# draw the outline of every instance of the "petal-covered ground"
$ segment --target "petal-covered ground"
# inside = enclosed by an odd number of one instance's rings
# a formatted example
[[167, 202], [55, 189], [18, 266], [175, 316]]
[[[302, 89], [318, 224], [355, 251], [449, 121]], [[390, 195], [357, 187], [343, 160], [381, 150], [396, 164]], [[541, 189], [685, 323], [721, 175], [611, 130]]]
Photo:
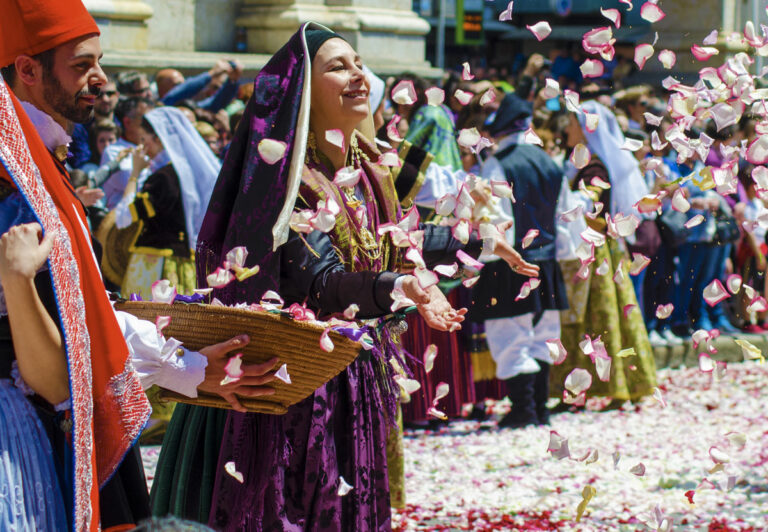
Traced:
[[[455, 421], [438, 432], [407, 433], [405, 441], [407, 509], [394, 513], [395, 530], [573, 530], [586, 531], [657, 530], [768, 531], [768, 366], [753, 363], [729, 364], [726, 375], [718, 381], [697, 369], [659, 370], [660, 391], [666, 406], [651, 397], [634, 406], [627, 404], [623, 410], [596, 411], [600, 403], [589, 401], [585, 412], [553, 415], [552, 426], [498, 431], [492, 422]], [[547, 452], [551, 429], [566, 439], [571, 458], [558, 459]], [[142, 450], [150, 483], [158, 450], [149, 446]], [[594, 494], [588, 501], [580, 522], [576, 521], [577, 509], [592, 488]]]
[[[627, 404], [624, 410], [595, 411], [596, 403], [588, 402], [588, 411], [554, 415], [551, 426], [512, 430], [477, 430], [478, 423], [454, 422], [439, 432], [408, 433], [405, 444], [407, 509], [395, 514], [395, 527], [400, 530], [664, 530], [668, 523], [675, 530], [768, 530], [768, 367], [753, 363], [729, 364], [726, 375], [718, 382], [698, 369], [659, 370], [659, 383], [665, 407], [651, 397], [634, 406]], [[551, 429], [567, 439], [571, 457], [559, 460], [547, 453]], [[580, 522], [575, 519], [585, 486], [595, 489]], [[711, 471], [715, 464], [709, 452], [715, 446], [714, 457], [724, 462], [722, 471]], [[747, 438], [743, 448], [740, 434]]]

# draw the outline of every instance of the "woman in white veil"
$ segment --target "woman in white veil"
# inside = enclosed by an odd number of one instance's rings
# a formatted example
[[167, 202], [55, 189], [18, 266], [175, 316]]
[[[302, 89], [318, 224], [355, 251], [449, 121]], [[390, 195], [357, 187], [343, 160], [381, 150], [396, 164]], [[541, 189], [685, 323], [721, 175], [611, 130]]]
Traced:
[[[562, 265], [567, 284], [570, 309], [561, 313], [562, 342], [569, 355], [564, 363], [551, 368], [550, 393], [564, 398], [564, 379], [575, 367], [587, 369], [594, 378], [587, 395], [612, 397], [615, 405], [650, 394], [656, 385], [656, 369], [651, 346], [629, 273], [631, 261], [624, 242], [610, 236], [606, 217], [631, 216], [641, 218], [634, 205], [649, 191], [636, 161], [629, 151], [623, 150], [624, 136], [613, 113], [606, 107], [593, 101], [583, 103], [581, 113], [569, 113], [567, 125], [562, 131], [567, 149], [577, 152], [585, 147], [589, 150], [588, 160], [578, 161], [580, 170], [570, 163], [569, 175], [573, 175], [572, 188], [593, 196], [585, 203], [585, 213], [598, 213], [586, 219], [588, 230], [582, 234], [583, 246], [589, 252], [589, 241], [594, 245], [593, 258]], [[580, 346], [586, 335], [591, 339], [594, 351], [588, 356]], [[585, 112], [598, 116], [598, 126], [587, 128]], [[619, 357], [618, 353], [631, 348], [635, 353]]]
[[[220, 162], [186, 116], [174, 107], [161, 107], [151, 111], [144, 116], [141, 135], [143, 148], [134, 155], [133, 172], [117, 212], [117, 227], [122, 228], [134, 223], [138, 224], [138, 233], [130, 249], [131, 257], [121, 290], [125, 298], [135, 293], [147, 300], [151, 295], [151, 284], [158, 280], [169, 279], [179, 293], [190, 295], [196, 286], [194, 253], [201, 224], [221, 166]], [[137, 181], [141, 170], [148, 166], [152, 172], [142, 184]]]

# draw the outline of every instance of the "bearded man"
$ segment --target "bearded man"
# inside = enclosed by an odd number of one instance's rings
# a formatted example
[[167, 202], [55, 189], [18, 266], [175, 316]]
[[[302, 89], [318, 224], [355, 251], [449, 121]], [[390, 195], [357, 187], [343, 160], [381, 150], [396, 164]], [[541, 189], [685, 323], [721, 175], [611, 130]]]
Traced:
[[[54, 342], [65, 355], [70, 398], [55, 408], [39, 395], [31, 397], [52, 444], [70, 526], [74, 530], [127, 529], [149, 514], [149, 504], [139, 451], [133, 446], [151, 411], [142, 389], [154, 384], [194, 397], [199, 389], [219, 394], [240, 408], [237, 395], [250, 397], [272, 392], [261, 385], [271, 380], [272, 363], [246, 368], [251, 386], [220, 386], [228, 353], [250, 341], [243, 335], [197, 352], [186, 351], [176, 340], [160, 338], [154, 324], [114, 311], [105, 291], [82, 205], [74, 194], [64, 162], [73, 124], [92, 120], [96, 99], [107, 80], [99, 64], [102, 55], [98, 27], [80, 0], [0, 0], [0, 63], [4, 80], [0, 78], [0, 182], [4, 191], [0, 203], [1, 232], [47, 235], [42, 241], [27, 238], [18, 245], [22, 256], [48, 257], [36, 274], [32, 288], [7, 303], [6, 316], [0, 317], [0, 328], [10, 334], [0, 339], [0, 368], [10, 368], [35, 338], [41, 322], [55, 322]], [[16, 498], [35, 502], [37, 485], [13, 485], [14, 501], [0, 497], [0, 515], [14, 515]], [[44, 381], [49, 368], [39, 367], [31, 374], [20, 376]], [[18, 224], [33, 219], [39, 223]], [[0, 494], [9, 488], [0, 484]], [[0, 372], [0, 380], [11, 377]], [[14, 205], [4, 200], [16, 198]]]

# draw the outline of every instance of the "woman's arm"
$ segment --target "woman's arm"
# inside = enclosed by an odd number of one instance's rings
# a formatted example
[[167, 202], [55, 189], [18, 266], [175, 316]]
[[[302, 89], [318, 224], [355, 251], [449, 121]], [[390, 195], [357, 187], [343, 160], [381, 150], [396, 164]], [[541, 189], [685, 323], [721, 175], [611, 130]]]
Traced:
[[54, 235], [48, 234], [41, 240], [42, 228], [36, 223], [14, 226], [0, 238], [0, 282], [4, 292], [15, 354], [21, 376], [29, 387], [51, 404], [59, 404], [70, 397], [68, 369], [63, 339], [54, 321], [46, 310], [39, 296], [34, 283], [36, 273], [46, 260], [53, 246]]

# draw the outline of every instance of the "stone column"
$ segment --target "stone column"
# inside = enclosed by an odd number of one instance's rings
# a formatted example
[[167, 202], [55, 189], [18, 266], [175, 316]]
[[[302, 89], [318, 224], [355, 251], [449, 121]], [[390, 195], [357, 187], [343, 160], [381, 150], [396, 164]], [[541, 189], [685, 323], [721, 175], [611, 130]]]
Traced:
[[318, 22], [343, 35], [355, 48], [371, 69], [382, 74], [392, 74], [408, 70], [426, 76], [434, 76], [439, 73], [425, 60], [425, 37], [430, 25], [411, 10], [411, 0], [391, 0], [385, 4], [380, 0], [244, 0], [240, 16], [236, 24], [247, 29], [249, 52], [272, 54], [280, 48], [298, 28], [301, 23], [307, 21]]
[[148, 49], [149, 37], [146, 21], [153, 15], [153, 9], [145, 2], [141, 0], [84, 0], [84, 4], [96, 21], [102, 31], [101, 40], [102, 48], [106, 50], [113, 49], [123, 49], [144, 50]]

